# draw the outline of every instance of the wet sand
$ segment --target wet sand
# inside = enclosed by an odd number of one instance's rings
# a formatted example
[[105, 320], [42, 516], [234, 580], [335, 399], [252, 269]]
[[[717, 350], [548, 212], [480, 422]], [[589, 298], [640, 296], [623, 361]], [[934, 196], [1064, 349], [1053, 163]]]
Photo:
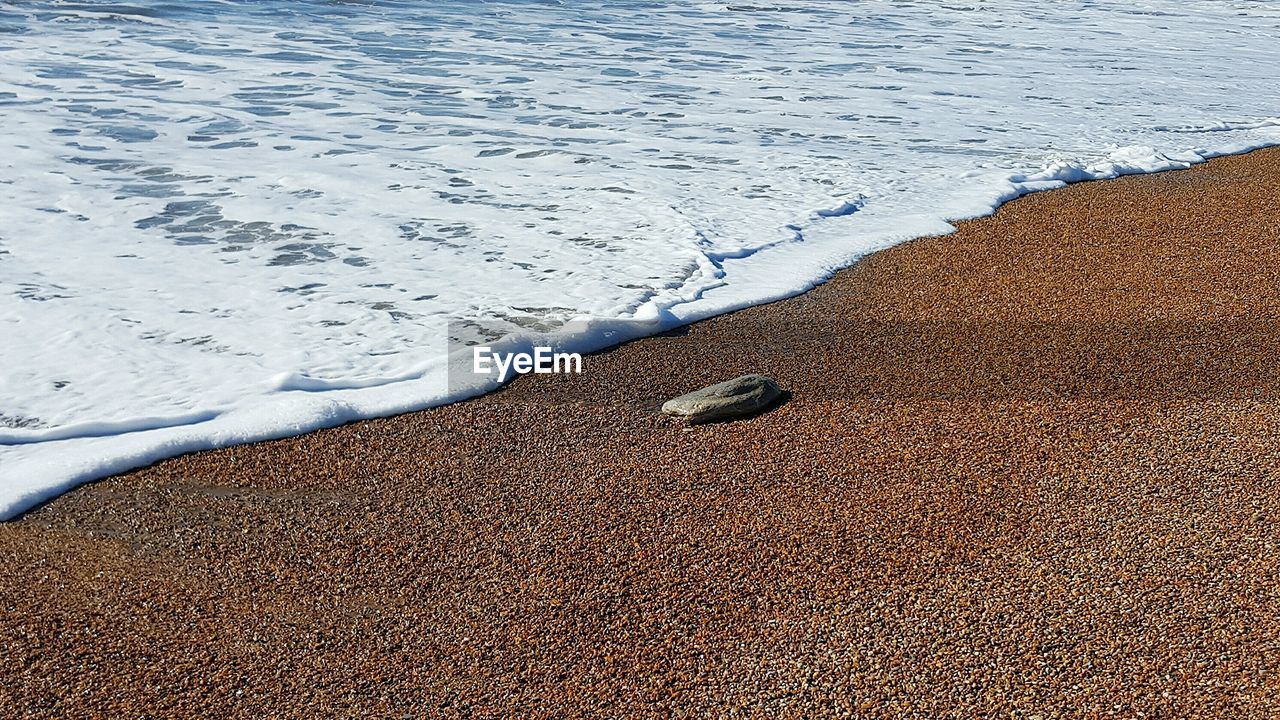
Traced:
[[[187, 456], [77, 489], [0, 529], [0, 705], [23, 717], [976, 717], [1280, 717], [1280, 150], [1215, 160], [1187, 171], [1090, 183], [1020, 199], [946, 237], [923, 239], [871, 256], [805, 296], [732, 314], [587, 358], [583, 377], [528, 376], [478, 401], [273, 442]], [[750, 421], [690, 428], [655, 414], [663, 399], [747, 372], [769, 373], [794, 394], [788, 403]]]

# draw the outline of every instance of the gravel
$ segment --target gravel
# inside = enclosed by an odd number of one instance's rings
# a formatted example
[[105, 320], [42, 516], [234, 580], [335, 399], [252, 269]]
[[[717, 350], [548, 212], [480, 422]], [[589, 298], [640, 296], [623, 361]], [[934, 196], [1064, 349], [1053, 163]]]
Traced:
[[[191, 455], [80, 488], [0, 528], [0, 710], [4, 717], [783, 717], [1260, 718], [1280, 716], [1280, 382], [1276, 360], [1280, 278], [1280, 150], [1218, 159], [1188, 171], [1086, 184], [1020, 199], [948, 236], [920, 240], [873, 255], [805, 296], [732, 314], [585, 359], [583, 376], [528, 376], [478, 401], [261, 444]], [[657, 414], [663, 399], [746, 372], [765, 372], [794, 393], [791, 401], [748, 421], [693, 427]]]

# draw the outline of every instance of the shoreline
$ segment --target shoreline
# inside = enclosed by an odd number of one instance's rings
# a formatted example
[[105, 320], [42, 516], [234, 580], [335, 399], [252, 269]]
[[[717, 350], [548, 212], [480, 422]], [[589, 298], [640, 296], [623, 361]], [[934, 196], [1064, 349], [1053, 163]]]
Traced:
[[[136, 711], [295, 716], [345, 712], [561, 716], [588, 713], [861, 714], [1106, 714], [1263, 717], [1280, 712], [1274, 691], [1280, 684], [1280, 451], [1280, 374], [1273, 372], [1280, 283], [1280, 148], [1219, 157], [1185, 170], [1084, 183], [1020, 197], [949, 235], [917, 239], [871, 254], [805, 294], [715, 317], [585, 357], [584, 376], [528, 376], [470, 401], [280, 440], [191, 454], [80, 487], [0, 527], [0, 598], [7, 609], [0, 705], [33, 708], [31, 716]], [[774, 376], [793, 398], [751, 421], [690, 428], [654, 414], [662, 400], [751, 371]]]
[[[0, 445], [9, 447], [8, 475], [0, 486], [0, 522], [6, 522], [80, 485], [140, 469], [181, 455], [280, 439], [354, 423], [421, 411], [469, 400], [503, 389], [504, 382], [459, 372], [455, 365], [466, 361], [456, 352], [424, 362], [444, 370], [411, 371], [385, 378], [358, 378], [351, 382], [287, 373], [274, 377], [272, 383], [281, 395], [261, 395], [253, 406], [221, 410], [197, 407], [184, 414], [139, 417], [115, 421], [87, 421], [48, 429], [0, 428]], [[519, 334], [499, 339], [493, 345], [513, 353], [528, 352], [541, 342], [569, 352], [592, 354], [729, 313], [789, 299], [809, 292], [873, 253], [907, 242], [943, 236], [958, 223], [989, 217], [1002, 206], [1021, 197], [1081, 183], [1188, 169], [1213, 159], [1279, 147], [1263, 142], [1164, 152], [1116, 152], [1090, 165], [1054, 164], [1037, 171], [998, 178], [1004, 189], [985, 198], [986, 211], [949, 220], [947, 216], [912, 220], [908, 233], [896, 228], [897, 239], [875, 233], [857, 250], [828, 248], [814, 257], [802, 252], [795, 260], [808, 269], [796, 280], [775, 285], [775, 274], [788, 263], [777, 257], [765, 268], [753, 265], [735, 267], [735, 281], [675, 305], [656, 309], [644, 304], [634, 317], [569, 322], [560, 332]], [[717, 290], [749, 284], [753, 278], [770, 288], [747, 302], [736, 294], [712, 299]], [[838, 212], [818, 210], [816, 220], [853, 213], [860, 206], [846, 202]], [[1270, 121], [1243, 124], [1244, 129], [1268, 126]], [[308, 390], [326, 390], [324, 394], [308, 398]], [[748, 253], [747, 257], [774, 247], [770, 245]]]

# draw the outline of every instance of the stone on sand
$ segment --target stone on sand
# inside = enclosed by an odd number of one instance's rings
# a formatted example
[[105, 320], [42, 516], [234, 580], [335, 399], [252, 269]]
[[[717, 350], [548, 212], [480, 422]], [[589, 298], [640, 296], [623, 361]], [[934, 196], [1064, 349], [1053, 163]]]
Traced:
[[693, 423], [703, 423], [749, 416], [764, 410], [780, 398], [782, 391], [774, 380], [766, 376], [751, 374], [713, 385], [667, 401], [662, 407], [662, 413], [686, 418]]

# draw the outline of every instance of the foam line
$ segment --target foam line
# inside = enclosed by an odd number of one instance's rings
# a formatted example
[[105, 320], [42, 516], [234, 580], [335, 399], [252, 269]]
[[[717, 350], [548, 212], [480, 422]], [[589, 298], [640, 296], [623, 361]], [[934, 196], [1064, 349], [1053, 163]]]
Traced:
[[192, 425], [207, 422], [217, 417], [219, 413], [215, 411], [196, 411], [185, 415], [161, 417], [134, 418], [111, 422], [93, 422], [73, 424], [42, 430], [13, 430], [0, 432], [0, 446], [50, 442], [62, 440], [101, 437], [108, 437]]

